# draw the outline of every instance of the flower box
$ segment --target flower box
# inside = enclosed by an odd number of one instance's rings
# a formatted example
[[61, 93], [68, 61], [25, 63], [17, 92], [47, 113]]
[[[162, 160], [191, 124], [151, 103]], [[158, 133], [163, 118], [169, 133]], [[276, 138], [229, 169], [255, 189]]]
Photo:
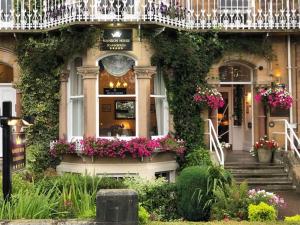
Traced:
[[99, 138], [89, 137], [79, 141], [80, 142], [73, 142], [69, 143], [63, 140], [56, 141], [51, 143], [50, 148], [50, 153], [53, 158], [60, 157], [64, 155], [78, 155], [83, 158], [88, 158], [92, 160], [98, 158], [112, 158], [123, 159], [128, 158], [137, 159], [142, 161], [146, 158], [150, 158], [155, 155], [159, 153], [168, 152], [174, 153], [178, 155], [182, 155], [185, 151], [184, 142], [180, 140], [175, 139], [169, 136], [167, 136], [162, 138], [154, 140], [150, 140], [145, 138], [136, 138], [127, 141], [123, 140], [115, 139], [112, 140]]
[[171, 161], [176, 160], [176, 154], [173, 152], [157, 152], [149, 157], [139, 158], [132, 158], [131, 156], [127, 156], [124, 158], [114, 158], [104, 157], [92, 156], [88, 156], [73, 154], [63, 154], [62, 157], [62, 162], [73, 163], [77, 163], [98, 164], [128, 164], [139, 163], [158, 162]]

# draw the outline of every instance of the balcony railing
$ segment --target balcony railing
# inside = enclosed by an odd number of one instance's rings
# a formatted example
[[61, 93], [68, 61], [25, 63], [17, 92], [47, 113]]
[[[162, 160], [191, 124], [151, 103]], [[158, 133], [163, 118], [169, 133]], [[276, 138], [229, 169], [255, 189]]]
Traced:
[[191, 29], [200, 30], [216, 28], [227, 30], [288, 30], [300, 29], [300, 0], [295, 1], [285, 0], [196, 0], [90, 0], [0, 0], [0, 30], [19, 30], [46, 29], [72, 23], [88, 23], [92, 24], [106, 22], [128, 22], [153, 23], [183, 29]]

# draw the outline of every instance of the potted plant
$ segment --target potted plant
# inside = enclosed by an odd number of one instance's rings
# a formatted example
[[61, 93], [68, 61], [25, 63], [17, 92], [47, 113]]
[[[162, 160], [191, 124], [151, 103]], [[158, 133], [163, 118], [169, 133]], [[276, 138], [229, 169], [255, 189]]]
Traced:
[[259, 141], [255, 143], [254, 148], [256, 156], [257, 155], [259, 162], [264, 163], [270, 163], [272, 159], [273, 153], [277, 148], [278, 150], [278, 143], [274, 140], [269, 140], [267, 136], [263, 136], [265, 137], [259, 139]]

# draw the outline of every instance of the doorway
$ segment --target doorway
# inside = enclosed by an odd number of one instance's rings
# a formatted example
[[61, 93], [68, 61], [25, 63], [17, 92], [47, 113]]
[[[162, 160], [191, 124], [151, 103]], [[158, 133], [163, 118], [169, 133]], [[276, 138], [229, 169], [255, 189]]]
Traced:
[[225, 143], [230, 143], [232, 151], [243, 150], [250, 151], [253, 144], [254, 129], [253, 131], [253, 100], [252, 69], [249, 67], [238, 63], [234, 63], [219, 67], [221, 85], [218, 90], [222, 95], [225, 103], [223, 107], [218, 109], [217, 114], [217, 126], [219, 141]]

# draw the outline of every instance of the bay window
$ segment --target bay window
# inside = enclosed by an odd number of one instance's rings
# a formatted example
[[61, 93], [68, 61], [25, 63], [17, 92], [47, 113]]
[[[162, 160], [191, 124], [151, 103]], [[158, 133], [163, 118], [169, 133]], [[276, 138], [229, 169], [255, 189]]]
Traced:
[[136, 78], [133, 69], [135, 61], [129, 57], [124, 55], [112, 55], [104, 58], [99, 61], [100, 72], [98, 82], [98, 99], [99, 105], [98, 109], [99, 113], [99, 136], [104, 137], [121, 137], [136, 136], [136, 113], [137, 109], [136, 104]]

